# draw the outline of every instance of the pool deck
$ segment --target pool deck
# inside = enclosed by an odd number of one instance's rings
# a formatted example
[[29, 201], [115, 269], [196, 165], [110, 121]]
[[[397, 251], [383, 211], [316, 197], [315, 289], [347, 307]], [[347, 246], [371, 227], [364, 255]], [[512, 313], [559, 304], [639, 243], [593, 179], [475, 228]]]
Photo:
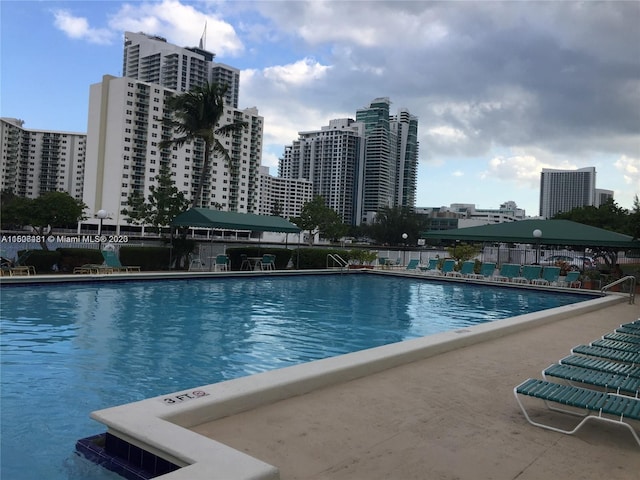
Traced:
[[[540, 371], [567, 355], [573, 346], [592, 341], [620, 325], [640, 318], [639, 305], [620, 303], [605, 309], [580, 315], [482, 342], [378, 373], [197, 426], [194, 430], [279, 468], [281, 480], [308, 479], [318, 480], [433, 479], [514, 479], [523, 480], [549, 478], [593, 479], [598, 478], [637, 480], [640, 469], [640, 449], [628, 431], [616, 425], [593, 424], [585, 426], [577, 435], [570, 436], [538, 428], [527, 423], [513, 397], [513, 387], [529, 377], [541, 378]], [[557, 414], [551, 416], [541, 408], [535, 413], [562, 422], [565, 416]]]

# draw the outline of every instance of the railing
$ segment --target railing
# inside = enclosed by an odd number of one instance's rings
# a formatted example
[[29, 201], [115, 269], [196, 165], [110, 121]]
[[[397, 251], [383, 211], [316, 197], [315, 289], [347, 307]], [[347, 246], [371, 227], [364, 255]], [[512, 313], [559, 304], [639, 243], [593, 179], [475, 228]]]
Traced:
[[[340, 255], [336, 254], [331, 254], [331, 253], [327, 255], [327, 268], [336, 268], [336, 266], [340, 268], [344, 268], [348, 266], [348, 262], [341, 257]], [[330, 264], [330, 260], [332, 261], [331, 266]]]
[[604, 294], [607, 289], [608, 291], [611, 287], [622, 284], [628, 281], [630, 286], [630, 292], [629, 304], [635, 304], [635, 298], [636, 280], [635, 276], [630, 275], [621, 278], [613, 282], [606, 285], [601, 288], [601, 292]]

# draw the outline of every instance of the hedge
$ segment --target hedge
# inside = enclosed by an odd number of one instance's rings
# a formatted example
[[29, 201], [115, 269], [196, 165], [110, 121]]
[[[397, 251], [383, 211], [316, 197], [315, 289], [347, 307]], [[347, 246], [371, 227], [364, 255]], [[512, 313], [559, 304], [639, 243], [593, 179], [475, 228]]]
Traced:
[[76, 248], [58, 248], [56, 252], [59, 252], [58, 269], [60, 272], [67, 273], [73, 272], [74, 268], [80, 266], [88, 264], [104, 264], [104, 259], [100, 250], [96, 249]]
[[142, 271], [150, 271], [169, 270], [169, 266], [171, 258], [171, 249], [168, 247], [128, 247], [122, 246], [119, 251], [119, 257], [120, 261], [123, 266], [140, 266]]
[[34, 266], [36, 273], [51, 273], [56, 269], [60, 259], [60, 253], [57, 251], [33, 250], [23, 250], [18, 252], [18, 258], [21, 266]]

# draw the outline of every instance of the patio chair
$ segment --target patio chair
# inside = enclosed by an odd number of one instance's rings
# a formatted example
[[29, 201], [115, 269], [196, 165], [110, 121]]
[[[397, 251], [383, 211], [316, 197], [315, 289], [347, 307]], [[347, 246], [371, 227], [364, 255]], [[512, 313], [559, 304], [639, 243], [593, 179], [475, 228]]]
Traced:
[[493, 280], [501, 282], [509, 282], [520, 275], [520, 271], [521, 267], [517, 264], [502, 264], [499, 274], [494, 276]]
[[630, 364], [634, 366], [640, 366], [640, 354], [636, 352], [632, 352], [598, 346], [596, 345], [577, 345], [571, 349], [571, 354], [577, 354], [600, 358]]
[[602, 339], [596, 340], [590, 343], [593, 346], [618, 350], [626, 352], [632, 352], [638, 354], [638, 360], [640, 360], [640, 343], [632, 343], [624, 341], [614, 340], [604, 338]]
[[567, 382], [571, 385], [578, 383], [603, 389], [607, 392], [619, 394], [631, 395], [640, 398], [640, 378], [636, 377], [631, 377], [612, 372], [608, 372], [564, 364], [554, 364], [542, 371], [543, 380], [547, 380], [547, 376], [563, 380]]
[[390, 261], [388, 257], [379, 257], [378, 260], [378, 265], [382, 268], [390, 268]]
[[474, 279], [483, 280], [487, 280], [491, 279], [494, 275], [496, 267], [496, 264], [493, 262], [486, 262], [481, 265], [480, 274], [471, 273], [467, 275], [467, 278]]
[[474, 271], [475, 265], [475, 261], [467, 261], [462, 264], [460, 271], [452, 271], [447, 273], [446, 275], [452, 277], [457, 277], [459, 278], [474, 274], [475, 275]]
[[406, 270], [416, 270], [418, 266], [419, 262], [419, 260], [417, 259], [411, 259], [407, 265], [406, 268]]
[[[640, 447], [640, 437], [631, 423], [635, 421], [640, 421], [640, 399], [629, 396], [623, 396], [613, 393], [608, 393], [591, 389], [559, 384], [531, 378], [514, 387], [513, 391], [517, 402], [527, 421], [532, 425], [565, 434], [574, 434], [589, 421], [599, 421], [621, 425], [628, 429]], [[581, 416], [584, 418], [571, 430], [563, 429], [548, 424], [533, 420], [529, 415], [522, 401], [520, 396], [528, 396], [543, 400], [549, 409], [558, 412]], [[581, 410], [575, 411], [550, 405], [557, 404]]]
[[535, 280], [539, 279], [543, 268], [539, 265], [525, 265], [522, 269], [521, 276], [516, 277], [511, 280], [515, 283], [531, 284]]
[[130, 272], [140, 272], [141, 268], [140, 266], [123, 266], [120, 261], [115, 252], [110, 250], [102, 250], [101, 252], [107, 266], [117, 272], [119, 271]]
[[578, 367], [591, 369], [597, 371], [608, 373], [614, 373], [628, 377], [635, 377], [640, 379], [640, 366], [636, 366], [602, 358], [583, 356], [585, 355], [570, 355], [560, 360], [559, 363]]
[[439, 259], [437, 258], [429, 258], [427, 266], [419, 266], [420, 270], [428, 274], [435, 272], [439, 272], [438, 267]]
[[216, 256], [215, 260], [214, 271], [228, 271], [229, 269], [229, 257], [224, 254], [220, 254]]
[[190, 253], [189, 258], [190, 258], [188, 271], [205, 271], [207, 270], [206, 265], [202, 260], [199, 255], [191, 254]]
[[542, 271], [542, 275], [540, 279], [534, 279], [531, 283], [535, 285], [557, 285], [558, 283], [560, 272], [560, 267], [554, 266], [545, 266]]
[[27, 276], [36, 275], [36, 271], [34, 266], [30, 265], [26, 265], [26, 260], [30, 257], [32, 252], [30, 249], [21, 254], [15, 262], [12, 262], [6, 258], [3, 259], [3, 274], [7, 274], [10, 276]]
[[251, 267], [253, 267], [248, 257], [248, 255], [244, 254], [240, 254], [241, 259], [241, 263], [240, 270], [250, 270], [254, 269]]
[[264, 254], [261, 261], [260, 262], [260, 266], [261, 270], [274, 270], [275, 268], [275, 255], [268, 254]]
[[559, 286], [574, 288], [580, 288], [581, 282], [579, 279], [580, 275], [580, 271], [569, 271], [563, 280], [558, 281]]

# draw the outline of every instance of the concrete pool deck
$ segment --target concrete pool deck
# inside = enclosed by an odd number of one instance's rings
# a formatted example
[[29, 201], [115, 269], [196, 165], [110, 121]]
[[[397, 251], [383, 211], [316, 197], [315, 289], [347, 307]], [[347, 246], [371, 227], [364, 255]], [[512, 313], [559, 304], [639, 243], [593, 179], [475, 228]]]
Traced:
[[[279, 468], [281, 480], [308, 479], [318, 480], [433, 479], [516, 479], [573, 478], [637, 479], [640, 471], [640, 450], [629, 432], [620, 427], [597, 424], [585, 427], [576, 435], [570, 436], [534, 427], [527, 423], [514, 399], [512, 388], [529, 377], [540, 378], [541, 370], [567, 355], [573, 346], [592, 341], [622, 324], [640, 318], [640, 307], [621, 302], [603, 310], [586, 313], [454, 350], [358, 379], [196, 426], [194, 430]], [[561, 424], [564, 418], [556, 414], [552, 418]], [[539, 413], [550, 418], [549, 414], [540, 407]]]

